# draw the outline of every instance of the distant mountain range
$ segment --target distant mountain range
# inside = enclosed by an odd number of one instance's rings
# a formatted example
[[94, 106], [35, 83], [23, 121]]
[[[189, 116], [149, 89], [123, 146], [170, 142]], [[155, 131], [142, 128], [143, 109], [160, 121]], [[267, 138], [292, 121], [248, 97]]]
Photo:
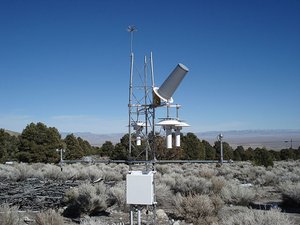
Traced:
[[18, 135], [22, 134], [17, 132], [4, 129], [5, 131], [6, 132], [10, 134], [12, 136], [20, 136]]
[[300, 129], [275, 129], [273, 130], [242, 130], [226, 131], [222, 132], [220, 131], [200, 132], [195, 134], [199, 137], [198, 138], [206, 140], [212, 144], [217, 141], [217, 137], [221, 132], [223, 135], [223, 140], [228, 143], [234, 148], [240, 145], [246, 148], [250, 147], [254, 148], [259, 147], [264, 147], [270, 149], [278, 150], [291, 147], [296, 148], [300, 147]]
[[[297, 149], [300, 145], [300, 129], [294, 130], [288, 129], [277, 130], [242, 130], [225, 131], [223, 132], [219, 131], [199, 132], [194, 134], [201, 140], [206, 140], [213, 145], [217, 138], [218, 134], [223, 133], [223, 141], [227, 142], [234, 148], [240, 145], [244, 146], [244, 148], [253, 147], [251, 148], [261, 147], [265, 147], [268, 149], [280, 150], [280, 149], [292, 147]], [[76, 137], [80, 137], [83, 139], [88, 141], [91, 145], [96, 146], [101, 146], [106, 141], [110, 141], [114, 144], [118, 143], [124, 135], [123, 133], [105, 134], [98, 134], [87, 132], [79, 132], [73, 133]], [[69, 133], [61, 133], [63, 139]]]
[[[89, 132], [74, 132], [76, 133], [72, 133], [77, 137], [80, 137], [85, 140], [86, 140], [92, 145], [101, 147], [104, 142], [105, 144], [105, 141], [110, 141], [114, 144], [115, 144], [121, 141], [120, 140], [124, 135], [123, 133], [105, 134], [97, 134]], [[62, 138], [65, 138], [68, 134], [72, 134], [67, 132], [62, 132], [61, 134]]]
[[[281, 149], [293, 147], [294, 149], [298, 149], [300, 145], [300, 129], [276, 129], [272, 130], [241, 130], [223, 131], [225, 132], [217, 131], [201, 132], [195, 133], [200, 140], [204, 140], [208, 141], [212, 145], [214, 145], [214, 142], [217, 141], [217, 137], [221, 132], [223, 135], [223, 141], [227, 142], [234, 148], [240, 145], [246, 148], [250, 147], [254, 148], [259, 147], [264, 147], [268, 149], [280, 150]], [[88, 141], [92, 145], [101, 147], [105, 141], [110, 141], [114, 144], [118, 143], [124, 135], [123, 133], [103, 134], [97, 134], [89, 132], [75, 132], [74, 135]], [[20, 133], [8, 130], [4, 130], [11, 135], [17, 136], [21, 134]], [[61, 135], [63, 139], [72, 132], [62, 132]]]

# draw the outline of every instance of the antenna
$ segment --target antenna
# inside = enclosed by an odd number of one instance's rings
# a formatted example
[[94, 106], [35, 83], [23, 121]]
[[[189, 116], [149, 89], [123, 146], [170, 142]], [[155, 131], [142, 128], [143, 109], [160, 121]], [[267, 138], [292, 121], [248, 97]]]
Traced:
[[131, 26], [128, 26], [127, 30], [130, 34], [131, 35], [130, 42], [130, 51], [132, 54], [133, 50], [133, 33], [137, 31], [137, 28], [133, 25], [129, 25]]

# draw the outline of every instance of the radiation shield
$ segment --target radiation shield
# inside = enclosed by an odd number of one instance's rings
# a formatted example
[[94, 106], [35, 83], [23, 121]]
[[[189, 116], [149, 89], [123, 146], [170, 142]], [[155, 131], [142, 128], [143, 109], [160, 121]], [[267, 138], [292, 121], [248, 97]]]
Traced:
[[184, 127], [189, 127], [190, 125], [184, 122], [180, 121], [179, 122], [179, 123], [175, 125], [175, 143], [176, 147], [180, 147], [181, 145], [181, 134], [180, 130]]
[[180, 122], [178, 120], [170, 119], [165, 119], [161, 121], [156, 124], [156, 126], [162, 126], [166, 133], [166, 145], [168, 149], [171, 149], [172, 147], [172, 129], [175, 128], [175, 127], [180, 125]]

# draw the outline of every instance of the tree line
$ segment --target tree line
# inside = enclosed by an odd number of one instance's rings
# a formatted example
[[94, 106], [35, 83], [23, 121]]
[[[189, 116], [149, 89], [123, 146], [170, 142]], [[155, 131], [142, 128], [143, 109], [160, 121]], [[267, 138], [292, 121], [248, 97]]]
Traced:
[[[36, 124], [34, 123], [28, 124], [19, 136], [9, 135], [4, 129], [0, 129], [0, 162], [5, 162], [11, 160], [32, 163], [36, 162], [51, 163], [56, 163], [60, 161], [59, 149], [64, 149], [64, 160], [70, 159], [71, 160], [80, 159], [85, 156], [96, 155], [114, 160], [115, 159], [129, 159], [129, 136], [127, 133], [121, 138], [119, 143], [114, 144], [108, 140], [100, 147], [91, 146], [88, 141], [70, 134], [63, 139], [58, 131], [55, 127], [48, 127], [44, 124], [40, 122]], [[156, 159], [173, 160], [219, 160], [221, 147], [219, 140], [212, 145], [205, 140], [200, 140], [194, 133], [188, 133], [181, 136], [182, 146], [171, 149], [167, 149], [165, 145], [165, 138], [156, 133], [154, 137], [149, 137], [149, 144], [154, 144], [155, 154]], [[262, 148], [257, 148], [253, 149], [250, 147], [246, 149], [242, 146], [237, 146], [234, 150], [227, 142], [223, 142], [223, 156], [224, 160], [242, 161], [252, 161], [255, 165], [273, 166], [273, 161], [292, 159], [295, 160], [300, 159], [300, 147], [297, 149], [282, 149], [281, 151], [269, 150]], [[141, 146], [133, 146], [131, 154], [132, 159], [145, 159], [147, 145], [143, 141]], [[149, 149], [149, 156], [153, 155], [153, 150]]]

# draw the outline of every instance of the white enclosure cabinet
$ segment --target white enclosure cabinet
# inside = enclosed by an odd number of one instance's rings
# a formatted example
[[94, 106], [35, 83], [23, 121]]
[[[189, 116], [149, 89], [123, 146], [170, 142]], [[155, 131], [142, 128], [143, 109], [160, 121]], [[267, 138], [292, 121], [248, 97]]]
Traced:
[[154, 193], [154, 171], [149, 171], [145, 172], [141, 171], [131, 171], [127, 174], [126, 181], [126, 194], [127, 204], [136, 205], [151, 205], [155, 204]]

